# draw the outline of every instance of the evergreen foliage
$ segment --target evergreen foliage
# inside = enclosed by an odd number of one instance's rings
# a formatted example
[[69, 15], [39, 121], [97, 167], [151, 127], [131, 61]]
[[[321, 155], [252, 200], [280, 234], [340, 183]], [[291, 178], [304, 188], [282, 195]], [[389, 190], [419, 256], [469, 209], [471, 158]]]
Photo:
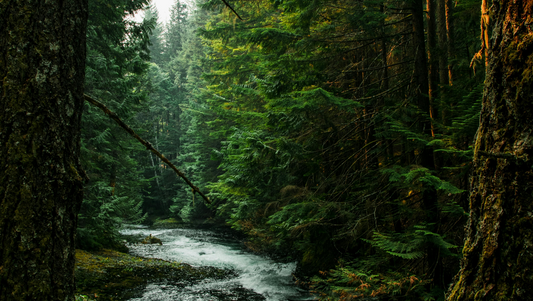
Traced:
[[[479, 114], [483, 73], [481, 65], [475, 73], [466, 67], [478, 45], [474, 34], [452, 41], [457, 49], [469, 49], [467, 53], [448, 58], [454, 69], [453, 85], [441, 84], [434, 92], [421, 91], [415, 79], [422, 77], [413, 24], [415, 16], [412, 7], [405, 3], [393, 1], [237, 1], [233, 3], [244, 21], [240, 21], [219, 1], [205, 1], [201, 7], [213, 13], [199, 32], [207, 45], [208, 72], [204, 77], [208, 82], [210, 118], [211, 135], [221, 139], [220, 149], [215, 152], [222, 174], [208, 186], [219, 216], [254, 237], [249, 244], [251, 248], [289, 254], [309, 273], [331, 269], [329, 281], [315, 280], [315, 285], [335, 296], [368, 297], [375, 291], [385, 295], [404, 294], [430, 298], [442, 293], [458, 266], [456, 245], [461, 245], [468, 171], [472, 154], [471, 148]], [[470, 21], [479, 18], [473, 1], [457, 6], [454, 21], [458, 32], [478, 32], [478, 27]], [[361, 267], [350, 272], [364, 280], [365, 289], [356, 294], [346, 286], [348, 271], [333, 267], [340, 258], [350, 259], [350, 266]], [[404, 266], [409, 266], [410, 276], [405, 276]], [[391, 283], [404, 283], [396, 287]]]
[[[425, 293], [424, 287], [429, 281], [420, 279], [408, 271], [388, 271], [384, 273], [376, 274], [365, 271], [364, 266], [358, 263], [345, 262], [341, 261], [337, 268], [325, 277], [325, 273], [319, 276], [313, 277], [313, 287], [320, 296], [322, 300], [340, 300], [345, 301], [359, 299], [371, 299], [389, 298], [394, 301], [395, 297], [407, 300], [434, 300], [429, 294]], [[416, 295], [423, 297], [414, 299], [405, 298], [405, 296]]]
[[150, 44], [148, 48], [150, 53], [150, 61], [158, 65], [162, 65], [164, 61], [164, 43], [162, 39], [164, 28], [162, 24], [158, 21], [159, 13], [153, 4], [145, 10], [144, 19], [151, 22], [155, 22], [155, 26], [151, 32], [150, 37]]
[[[477, 62], [475, 72], [467, 66], [478, 47], [479, 0], [457, 3], [453, 16], [454, 32], [447, 32], [454, 47], [465, 51], [445, 55], [449, 65], [437, 70], [422, 66], [432, 63], [433, 51], [423, 42], [417, 44], [416, 18], [427, 18], [409, 3], [397, 1], [286, 0], [232, 1], [244, 21], [240, 21], [220, 0], [197, 1], [198, 6], [189, 6], [179, 0], [174, 3], [171, 19], [164, 29], [156, 22], [157, 12], [151, 7], [143, 24], [134, 24], [123, 17], [148, 3], [140, 0], [131, 2], [113, 22], [96, 18], [90, 32], [87, 78], [88, 91], [103, 100], [143, 134], [214, 201], [209, 208], [155, 158], [142, 152], [104, 117], [97, 116], [87, 107], [84, 135], [84, 160], [91, 178], [80, 231], [83, 238], [105, 231], [94, 223], [119, 225], [128, 216], [132, 222], [142, 219], [140, 208], [152, 215], [177, 217], [187, 221], [216, 217], [251, 236], [247, 246], [257, 251], [270, 252], [297, 260], [303, 273], [320, 274], [309, 282], [327, 300], [403, 296], [407, 299], [439, 299], [458, 267], [457, 246], [461, 244], [465, 217], [467, 181], [480, 110], [484, 67]], [[424, 90], [423, 79], [431, 80], [431, 72], [446, 72], [453, 80], [437, 83]], [[426, 36], [436, 35], [424, 24]], [[152, 56], [151, 63], [146, 62], [149, 48]], [[109, 28], [105, 35], [99, 33], [100, 28]], [[417, 51], [423, 51], [422, 63]]]
[[[143, 220], [142, 203], [142, 192], [148, 184], [142, 177], [143, 168], [136, 158], [142, 147], [134, 144], [129, 136], [95, 108], [86, 105], [82, 121], [82, 163], [89, 178], [85, 188], [84, 199], [80, 213], [77, 239], [80, 247], [87, 249], [117, 246], [118, 230], [123, 223], [137, 223]], [[143, 89], [141, 79], [148, 66], [148, 34], [154, 27], [154, 21], [137, 23], [126, 18], [147, 5], [147, 0], [129, 1], [118, 0], [110, 2], [89, 1], [89, 11], [85, 92], [104, 100], [107, 106], [111, 108], [130, 124], [140, 126], [134, 119], [136, 113], [147, 108], [147, 96]]]
[[[216, 180], [218, 162], [210, 160], [212, 150], [217, 148], [218, 140], [211, 138], [205, 123], [212, 115], [205, 102], [205, 82], [200, 78], [203, 71], [204, 47], [194, 31], [194, 26], [200, 26], [206, 13], [187, 6], [183, 1], [176, 1], [173, 6], [170, 20], [164, 33], [156, 29], [150, 37], [153, 49], [160, 49], [154, 45], [163, 45], [161, 56], [153, 57], [149, 70], [143, 81], [149, 84], [146, 88], [150, 102], [149, 110], [138, 114], [137, 118], [148, 125], [149, 140], [153, 141], [155, 147], [176, 165], [180, 167], [195, 184], [204, 192], [207, 182]], [[166, 168], [158, 159], [147, 154], [145, 161], [150, 167], [145, 169], [144, 177], [150, 180], [150, 187], [144, 194], [144, 210], [158, 217], [170, 216], [188, 221], [211, 216], [211, 212], [201, 200], [195, 200], [194, 194], [175, 176], [174, 172]], [[146, 17], [156, 17], [155, 13]]]

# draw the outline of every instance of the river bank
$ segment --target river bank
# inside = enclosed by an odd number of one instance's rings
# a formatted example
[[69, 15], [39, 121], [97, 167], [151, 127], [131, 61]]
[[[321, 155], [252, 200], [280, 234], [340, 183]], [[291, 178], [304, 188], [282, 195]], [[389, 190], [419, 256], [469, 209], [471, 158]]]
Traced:
[[179, 287], [194, 284], [206, 279], [225, 279], [236, 275], [232, 270], [210, 267], [193, 267], [185, 263], [172, 262], [159, 259], [138, 257], [112, 250], [104, 250], [90, 253], [82, 250], [76, 250], [76, 267], [75, 274], [78, 293], [97, 300], [126, 300], [142, 296], [143, 291], [147, 284], [153, 282], [164, 282]]
[[[203, 225], [167, 225], [156, 225], [152, 227], [132, 226], [121, 231], [128, 243], [129, 254], [108, 250], [96, 252], [77, 251], [76, 258], [77, 262], [76, 274], [78, 293], [96, 300], [175, 300], [260, 301], [311, 300], [310, 296], [295, 286], [292, 277], [296, 264], [277, 262], [266, 257], [247, 252], [238, 233]], [[162, 244], [141, 244], [141, 240], [151, 235], [161, 239]]]

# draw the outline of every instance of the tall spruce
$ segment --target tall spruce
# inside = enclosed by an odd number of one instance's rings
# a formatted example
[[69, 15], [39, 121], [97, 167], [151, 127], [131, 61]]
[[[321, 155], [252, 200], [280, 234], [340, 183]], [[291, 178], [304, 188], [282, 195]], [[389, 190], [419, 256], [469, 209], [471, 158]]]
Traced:
[[[118, 230], [123, 222], [135, 223], [142, 220], [142, 192], [147, 186], [142, 176], [144, 170], [140, 160], [143, 148], [138, 144], [110, 119], [95, 108], [87, 104], [82, 121], [82, 163], [90, 180], [85, 187], [85, 196], [79, 216], [78, 246], [85, 249], [95, 249], [104, 247], [117, 247]], [[148, 87], [142, 80], [148, 66], [148, 34], [154, 27], [156, 21], [150, 20], [139, 23], [127, 18], [145, 7], [148, 1], [143, 0], [133, 1], [115, 0], [111, 4], [90, 0], [89, 9], [85, 90], [87, 94], [100, 99], [109, 107], [135, 128], [143, 128], [134, 117], [139, 112], [148, 109]]]
[[166, 24], [165, 39], [165, 54], [167, 62], [179, 55], [183, 48], [183, 41], [186, 29], [187, 23], [187, 19], [188, 11], [187, 5], [184, 1], [180, 0], [176, 0], [173, 5], [171, 9], [171, 14], [169, 22]]
[[160, 65], [163, 63], [164, 57], [164, 41], [162, 40], [163, 36], [164, 29], [164, 25], [160, 23], [159, 18], [159, 14], [156, 7], [152, 5], [146, 9], [144, 19], [150, 22], [155, 22], [155, 26], [150, 35], [150, 44], [149, 48], [150, 52], [150, 61]]

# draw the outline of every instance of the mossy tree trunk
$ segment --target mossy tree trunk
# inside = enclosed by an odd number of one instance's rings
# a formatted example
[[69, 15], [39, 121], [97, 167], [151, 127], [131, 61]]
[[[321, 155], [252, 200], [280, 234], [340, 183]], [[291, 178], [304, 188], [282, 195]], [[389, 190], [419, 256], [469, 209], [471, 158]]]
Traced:
[[533, 102], [533, 0], [499, 0], [490, 4], [488, 28], [492, 34], [488, 46], [488, 62], [480, 124], [475, 145], [473, 177], [471, 181], [470, 212], [460, 272], [456, 278], [456, 282], [450, 291], [449, 300], [531, 300], [533, 293]]
[[82, 201], [82, 170], [79, 162], [80, 148], [80, 120], [83, 107], [83, 93], [87, 7], [87, 0], [61, 1], [57, 0], [37, 1], [10, 0], [0, 2], [0, 225], [0, 300], [70, 300], [74, 298], [75, 287], [73, 278], [74, 268], [74, 238], [77, 222], [77, 214]]

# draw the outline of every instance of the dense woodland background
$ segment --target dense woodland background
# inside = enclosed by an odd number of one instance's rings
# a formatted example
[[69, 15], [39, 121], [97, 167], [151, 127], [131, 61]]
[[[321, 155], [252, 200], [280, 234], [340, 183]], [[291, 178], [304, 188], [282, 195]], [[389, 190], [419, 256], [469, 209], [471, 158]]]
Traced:
[[[207, 219], [227, 223], [251, 236], [247, 244], [253, 250], [298, 261], [304, 282], [326, 298], [380, 297], [407, 300], [441, 300], [457, 272], [468, 209], [468, 184], [474, 139], [479, 122], [486, 55], [480, 50], [480, 0], [393, 1], [373, 0], [275, 0], [231, 1], [243, 22], [219, 0], [199, 1], [195, 4], [176, 0], [168, 24], [157, 23], [157, 11], [145, 0], [90, 0], [85, 93], [99, 99], [175, 164], [214, 201], [208, 207], [172, 171], [95, 108], [85, 103], [82, 134], [82, 163], [90, 179], [85, 188], [84, 200], [79, 217], [78, 246], [85, 249], [118, 246], [118, 230], [121, 225], [171, 217], [189, 222]], [[146, 7], [145, 17], [141, 24], [131, 17]]]

